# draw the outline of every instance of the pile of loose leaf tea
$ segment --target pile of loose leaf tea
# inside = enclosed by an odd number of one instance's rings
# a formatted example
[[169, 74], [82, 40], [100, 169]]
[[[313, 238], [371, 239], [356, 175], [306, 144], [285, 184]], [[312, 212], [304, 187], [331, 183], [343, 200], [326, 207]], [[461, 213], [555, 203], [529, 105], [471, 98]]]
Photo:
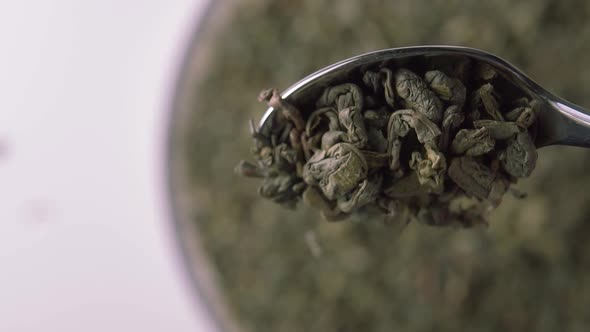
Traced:
[[320, 211], [326, 220], [342, 220], [353, 214], [380, 215], [403, 222], [415, 220], [431, 225], [446, 225], [457, 223], [466, 226], [486, 222], [486, 215], [501, 203], [503, 197], [518, 179], [528, 177], [536, 165], [537, 153], [533, 141], [536, 103], [487, 64], [464, 58], [453, 58], [421, 65], [402, 67], [390, 65], [360, 72], [348, 81], [326, 87], [313, 102], [284, 101], [276, 89], [263, 90], [258, 98], [276, 110], [260, 129], [252, 127], [255, 163], [241, 161], [236, 170], [239, 174], [263, 178], [258, 194], [293, 209], [300, 199]]

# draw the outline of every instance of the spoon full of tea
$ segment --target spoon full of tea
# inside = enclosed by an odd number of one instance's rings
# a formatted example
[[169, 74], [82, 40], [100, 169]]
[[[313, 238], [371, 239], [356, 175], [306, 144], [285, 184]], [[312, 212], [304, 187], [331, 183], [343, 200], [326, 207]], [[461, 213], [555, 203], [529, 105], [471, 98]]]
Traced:
[[[313, 100], [328, 86], [341, 83], [365, 69], [383, 66], [403, 66], [409, 63], [423, 62], [436, 57], [468, 59], [491, 66], [502, 77], [531, 98], [539, 102], [539, 109], [537, 120], [537, 132], [535, 138], [535, 146], [539, 148], [551, 145], [564, 145], [586, 147], [590, 147], [590, 111], [565, 100], [551, 93], [542, 87], [513, 65], [493, 54], [478, 49], [454, 46], [440, 46], [419, 46], [385, 49], [356, 56], [328, 66], [306, 77], [293, 85], [282, 93], [281, 97], [287, 101], [302, 100]], [[263, 127], [274, 114], [274, 109], [270, 107], [262, 118], [259, 126]]]

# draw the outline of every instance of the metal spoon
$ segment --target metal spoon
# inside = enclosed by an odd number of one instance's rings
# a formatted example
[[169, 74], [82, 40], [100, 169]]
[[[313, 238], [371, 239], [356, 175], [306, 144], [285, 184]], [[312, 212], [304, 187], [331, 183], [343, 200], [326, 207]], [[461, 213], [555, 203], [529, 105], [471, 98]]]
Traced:
[[[381, 50], [360, 55], [341, 61], [326, 67], [306, 77], [293, 85], [281, 94], [282, 98], [288, 100], [310, 100], [317, 97], [326, 86], [345, 82], [350, 77], [364, 68], [377, 67], [383, 63], [389, 66], [402, 65], [417, 58], [424, 58], [442, 56], [450, 56], [465, 57], [490, 64], [501, 75], [528, 94], [530, 98], [538, 100], [541, 105], [538, 117], [538, 126], [535, 144], [537, 148], [552, 145], [562, 145], [590, 147], [590, 112], [583, 108], [554, 95], [543, 88], [514, 66], [493, 54], [472, 48], [451, 46], [417, 46]], [[271, 106], [265, 113], [260, 123], [261, 129], [273, 116], [274, 110]]]

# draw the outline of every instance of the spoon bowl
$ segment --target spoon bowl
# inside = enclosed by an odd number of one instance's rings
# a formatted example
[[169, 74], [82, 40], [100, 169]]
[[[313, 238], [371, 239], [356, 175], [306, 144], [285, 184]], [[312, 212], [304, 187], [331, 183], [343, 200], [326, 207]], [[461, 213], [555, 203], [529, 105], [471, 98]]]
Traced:
[[[590, 147], [590, 112], [583, 108], [554, 95], [535, 82], [515, 66], [495, 55], [475, 48], [441, 45], [443, 46], [419, 46], [385, 49], [356, 56], [330, 65], [308, 76], [294, 84], [282, 93], [281, 97], [290, 102], [296, 101], [303, 103], [316, 99], [327, 86], [342, 83], [361, 74], [366, 69], [387, 66], [401, 67], [412, 63], [421, 62], [437, 57], [445, 57], [468, 58], [492, 66], [504, 79], [520, 89], [530, 98], [538, 101], [540, 105], [537, 123], [537, 133], [535, 139], [536, 148], [552, 145], [564, 145]], [[260, 123], [261, 128], [267, 125], [275, 113], [271, 106], [263, 116]]]

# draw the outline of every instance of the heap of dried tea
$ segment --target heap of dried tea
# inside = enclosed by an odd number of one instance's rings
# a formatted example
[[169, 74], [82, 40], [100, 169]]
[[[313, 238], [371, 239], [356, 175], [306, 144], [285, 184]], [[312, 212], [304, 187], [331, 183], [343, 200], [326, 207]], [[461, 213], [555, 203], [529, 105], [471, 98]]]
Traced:
[[452, 63], [431, 64], [409, 69], [385, 67], [361, 72], [356, 79], [326, 88], [313, 104], [287, 103], [275, 89], [264, 90], [258, 98], [276, 110], [263, 127], [257, 130], [252, 123], [255, 163], [241, 161], [236, 170], [239, 174], [263, 178], [258, 194], [293, 209], [300, 199], [321, 211], [327, 220], [341, 220], [355, 213], [378, 214], [404, 222], [416, 220], [432, 225], [446, 225], [457, 223], [467, 226], [486, 222], [486, 214], [499, 205], [503, 196], [519, 178], [528, 177], [535, 166], [537, 155], [532, 136], [536, 115], [536, 103], [525, 97], [523, 92], [508, 82], [490, 66], [465, 59], [456, 60]]

